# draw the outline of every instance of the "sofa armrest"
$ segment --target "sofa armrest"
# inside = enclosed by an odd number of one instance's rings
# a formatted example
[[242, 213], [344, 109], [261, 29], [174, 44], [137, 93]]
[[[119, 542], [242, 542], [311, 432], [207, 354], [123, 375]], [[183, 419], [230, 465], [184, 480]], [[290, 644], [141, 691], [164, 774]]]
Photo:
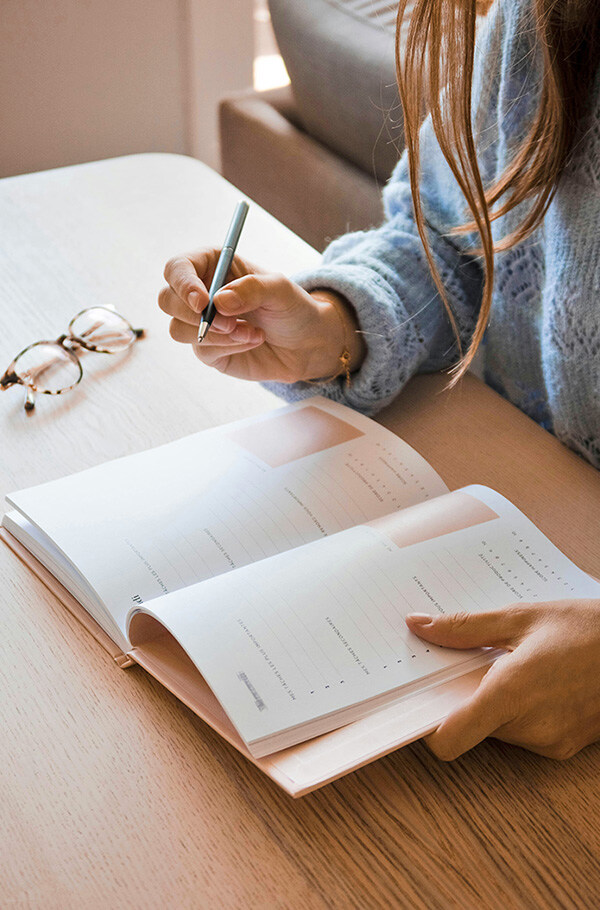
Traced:
[[287, 87], [266, 92], [247, 91], [222, 100], [219, 112], [222, 174], [320, 252], [330, 240], [349, 230], [364, 229], [379, 223], [382, 218], [381, 188], [375, 176], [370, 176], [307, 134], [300, 127], [291, 89]]

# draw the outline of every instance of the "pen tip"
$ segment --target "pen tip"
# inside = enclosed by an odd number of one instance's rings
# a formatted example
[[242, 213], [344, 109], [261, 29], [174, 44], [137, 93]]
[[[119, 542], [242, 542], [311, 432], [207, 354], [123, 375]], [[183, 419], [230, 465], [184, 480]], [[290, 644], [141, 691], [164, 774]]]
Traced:
[[208, 331], [209, 327], [208, 322], [201, 322], [199, 326], [197, 341], [197, 343], [201, 343], [204, 339]]

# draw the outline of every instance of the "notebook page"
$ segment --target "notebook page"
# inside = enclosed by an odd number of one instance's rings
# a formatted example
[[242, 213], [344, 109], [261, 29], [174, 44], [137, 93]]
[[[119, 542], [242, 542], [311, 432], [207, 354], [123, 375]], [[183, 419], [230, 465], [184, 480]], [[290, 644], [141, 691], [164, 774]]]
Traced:
[[436, 647], [410, 634], [403, 620], [407, 612], [446, 612], [490, 610], [519, 601], [528, 602], [579, 596], [600, 597], [600, 585], [572, 564], [528, 519], [498, 493], [476, 485], [317, 542], [159, 600], [152, 606], [154, 614], [184, 646], [255, 756], [285, 747], [369, 713], [402, 686], [404, 695], [416, 689], [418, 679], [438, 684], [489, 660], [490, 651], [461, 651]]
[[128, 609], [167, 593], [336, 532], [446, 491], [443, 481], [418, 454], [389, 431], [349, 409], [323, 399], [313, 399], [262, 416], [210, 430], [143, 453], [114, 461], [75, 475], [11, 495], [8, 500], [51, 539], [95, 589], [123, 632]]

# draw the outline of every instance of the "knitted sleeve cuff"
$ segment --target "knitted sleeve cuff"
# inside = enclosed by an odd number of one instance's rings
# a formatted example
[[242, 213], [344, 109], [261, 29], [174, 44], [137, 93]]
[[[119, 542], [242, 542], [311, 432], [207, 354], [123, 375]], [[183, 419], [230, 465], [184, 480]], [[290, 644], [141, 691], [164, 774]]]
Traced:
[[367, 266], [352, 264], [325, 264], [318, 269], [296, 275], [295, 280], [308, 291], [323, 289], [335, 291], [348, 300], [355, 309], [359, 324], [366, 343], [367, 353], [361, 368], [352, 375], [351, 385], [347, 388], [344, 376], [319, 384], [300, 382], [292, 384], [265, 383], [266, 387], [288, 400], [297, 400], [317, 394], [321, 394], [346, 404], [366, 414], [373, 414], [390, 402], [410, 377], [428, 357], [428, 347], [425, 340], [434, 333], [439, 322], [439, 300], [433, 301], [430, 307], [425, 306], [417, 318], [412, 318], [387, 282]]

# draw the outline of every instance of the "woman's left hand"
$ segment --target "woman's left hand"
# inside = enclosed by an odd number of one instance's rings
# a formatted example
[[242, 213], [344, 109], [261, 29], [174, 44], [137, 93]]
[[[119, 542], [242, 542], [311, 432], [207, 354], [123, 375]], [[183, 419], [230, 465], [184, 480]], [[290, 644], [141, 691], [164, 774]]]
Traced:
[[453, 648], [498, 647], [507, 650], [489, 669], [472, 697], [448, 716], [425, 741], [440, 759], [452, 760], [490, 736], [554, 759], [567, 759], [584, 747], [600, 738], [600, 601], [587, 599], [516, 605], [487, 613], [430, 616], [413, 614], [405, 620], [410, 630], [426, 641]]

